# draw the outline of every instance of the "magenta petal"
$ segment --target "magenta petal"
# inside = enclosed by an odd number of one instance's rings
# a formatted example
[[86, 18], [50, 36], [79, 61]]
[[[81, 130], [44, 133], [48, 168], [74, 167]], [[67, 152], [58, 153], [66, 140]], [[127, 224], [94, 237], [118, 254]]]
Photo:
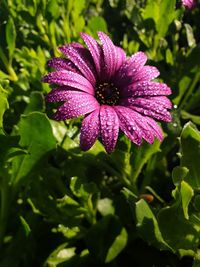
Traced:
[[80, 34], [82, 38], [87, 46], [89, 50], [95, 65], [98, 75], [100, 75], [103, 62], [102, 61], [102, 50], [100, 46], [97, 42], [97, 41], [87, 34], [86, 33], [82, 33]]
[[144, 66], [143, 68], [138, 71], [135, 75], [133, 75], [132, 79], [133, 83], [135, 81], [149, 81], [159, 76], [160, 74], [160, 73], [156, 67], [152, 66]]
[[147, 60], [147, 56], [142, 52], [137, 52], [125, 61], [123, 65], [121, 67], [119, 71], [119, 76], [123, 76], [122, 77], [128, 73], [133, 74], [143, 67]]
[[122, 65], [125, 61], [126, 59], [126, 55], [123, 49], [119, 47], [115, 46], [115, 47], [117, 51], [117, 61], [116, 70], [118, 70]]
[[97, 109], [94, 111], [86, 116], [82, 122], [80, 138], [80, 145], [82, 150], [86, 151], [92, 147], [99, 135], [100, 129], [99, 113], [99, 109]]
[[134, 54], [127, 60], [128, 62], [128, 67], [132, 66], [136, 69], [138, 69], [144, 66], [147, 60], [147, 57], [145, 53], [143, 52], [138, 52]]
[[118, 86], [123, 86], [131, 83], [132, 81], [132, 77], [143, 67], [147, 60], [147, 56], [142, 52], [138, 52], [136, 53], [125, 61], [122, 65], [117, 73], [115, 78], [116, 80], [116, 84], [120, 85]]
[[46, 82], [52, 84], [56, 84], [69, 86], [80, 90], [86, 92], [90, 94], [94, 94], [94, 90], [93, 87], [89, 81], [81, 75], [78, 74], [70, 71], [64, 70], [63, 71], [59, 71], [50, 73], [44, 76], [43, 78], [43, 82]]
[[64, 120], [73, 118], [81, 116], [89, 113], [99, 108], [99, 104], [94, 97], [88, 94], [80, 92], [74, 91], [66, 91], [66, 96], [68, 99], [68, 101], [58, 108], [57, 112], [54, 115], [54, 119], [57, 120]]
[[60, 70], [66, 70], [73, 71], [79, 73], [80, 73], [76, 67], [70, 60], [62, 58], [53, 58], [48, 61], [48, 66], [53, 68], [59, 71]]
[[66, 98], [66, 90], [61, 88], [56, 88], [58, 89], [53, 89], [50, 93], [49, 92], [45, 98], [47, 102], [60, 102], [68, 100]]
[[170, 122], [172, 118], [171, 119], [171, 115], [167, 110], [167, 109], [153, 101], [153, 97], [152, 99], [144, 98], [137, 98], [135, 99], [131, 99], [129, 102], [131, 110], [132, 109], [138, 112], [147, 116], [155, 118], [159, 120], [164, 120], [162, 121]]
[[164, 137], [163, 134], [162, 130], [158, 124], [151, 118], [147, 117], [149, 118], [146, 118], [146, 120], [149, 126], [151, 127], [152, 131], [152, 132], [157, 139], [158, 137], [158, 140], [162, 141]]
[[[137, 127], [137, 134], [141, 137], [139, 138], [144, 138], [148, 143], [152, 144], [154, 141], [154, 135], [152, 130], [146, 118], [140, 114], [130, 109], [126, 108], [124, 113], [129, 112], [129, 114], [127, 117], [127, 120], [129, 115], [131, 118], [130, 120], [134, 122], [131, 122], [131, 124], [135, 124], [134, 128]], [[123, 109], [121, 109], [122, 111], [123, 113]], [[119, 108], [118, 109], [119, 111]]]
[[100, 109], [100, 113], [101, 133], [101, 137], [103, 145], [104, 145], [107, 152], [107, 153], [111, 153], [114, 149], [115, 148], [118, 136], [119, 128], [119, 122], [118, 117], [113, 107], [105, 105], [102, 105]]
[[182, 0], [182, 3], [186, 8], [191, 9], [195, 7], [196, 5], [196, 4], [195, 0]]
[[129, 96], [133, 97], [138, 96], [155, 96], [170, 95], [171, 93], [171, 89], [165, 84], [163, 83], [142, 81], [131, 85], [126, 88], [121, 92], [123, 96], [124, 97]]
[[154, 136], [152, 130], [147, 121], [145, 117], [136, 112], [132, 113], [133, 116], [134, 114], [134, 118], [137, 124], [140, 128], [142, 131], [142, 136], [148, 143], [152, 144], [154, 141]]
[[84, 76], [86, 78], [90, 81], [93, 86], [96, 84], [95, 70], [94, 69], [93, 63], [88, 50], [79, 44], [77, 46], [76, 42], [75, 44], [67, 45], [65, 45], [59, 48], [62, 53], [69, 58], [80, 71]]
[[102, 32], [98, 32], [98, 35], [102, 45], [104, 60], [105, 68], [108, 80], [114, 73], [115, 73], [117, 60], [118, 57], [116, 48], [112, 41], [111, 40], [106, 34]]
[[141, 145], [142, 139], [142, 135], [143, 137], [142, 131], [135, 121], [134, 118], [134, 116], [132, 116], [132, 110], [128, 108], [120, 106], [114, 106], [114, 108], [118, 116], [119, 120], [119, 124], [120, 128], [127, 136], [131, 141], [138, 145]]
[[[61, 102], [68, 101], [74, 98], [85, 97], [89, 94], [75, 90], [72, 90], [72, 88], [63, 86], [56, 89], [53, 89], [46, 97], [46, 101], [51, 102]], [[89, 96], [91, 96], [90, 94]]]
[[163, 106], [164, 108], [171, 109], [172, 107], [172, 103], [167, 97], [163, 96], [154, 96], [152, 97], [148, 97], [147, 99], [151, 100], [149, 101], [154, 101], [156, 104], [157, 105]]
[[163, 96], [146, 96], [142, 98], [141, 97], [137, 97], [133, 96], [134, 97], [129, 97], [125, 98], [120, 101], [120, 104], [124, 106], [128, 105], [129, 107], [130, 103], [132, 105], [140, 106], [141, 102], [143, 106], [147, 103], [147, 105], [153, 104], [154, 102], [155, 108], [156, 108], [160, 106], [161, 109], [170, 109], [172, 108], [172, 104], [170, 100], [167, 97]]

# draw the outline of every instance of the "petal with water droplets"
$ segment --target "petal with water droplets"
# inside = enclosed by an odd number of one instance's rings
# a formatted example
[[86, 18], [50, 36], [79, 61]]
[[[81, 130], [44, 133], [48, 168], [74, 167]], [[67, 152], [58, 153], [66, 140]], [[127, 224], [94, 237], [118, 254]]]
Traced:
[[68, 100], [66, 98], [66, 92], [67, 88], [66, 91], [64, 86], [59, 88], [54, 89], [46, 95], [45, 100], [48, 102], [60, 102]]
[[69, 58], [84, 76], [84, 77], [88, 79], [93, 86], [96, 84], [95, 70], [94, 69], [93, 62], [88, 50], [86, 48], [79, 44], [77, 46], [76, 42], [75, 44], [67, 45], [62, 46], [59, 48], [62, 53]]
[[[154, 134], [148, 122], [146, 117], [128, 108], [122, 107], [117, 107], [119, 113], [120, 111], [123, 117], [124, 116], [126, 120], [125, 123], [128, 125], [124, 125], [122, 126], [126, 128], [125, 129], [121, 131], [127, 132], [127, 134], [125, 133], [132, 141], [132, 135], [136, 140], [136, 142], [133, 141], [133, 142], [137, 144], [141, 144], [141, 142], [142, 138], [146, 140], [148, 143], [152, 144], [154, 141]], [[134, 136], [133, 134], [134, 132]]]
[[147, 56], [142, 52], [138, 52], [136, 53], [126, 60], [125, 61], [122, 65], [117, 73], [115, 78], [116, 80], [116, 84], [118, 84], [120, 86], [126, 86], [126, 85], [131, 83], [132, 81], [132, 77], [143, 67], [147, 60]]
[[61, 71], [51, 72], [43, 77], [43, 82], [46, 82], [52, 84], [64, 85], [72, 87], [88, 93], [90, 94], [94, 94], [94, 89], [90, 82], [84, 77], [83, 76], [73, 72], [71, 71], [63, 70]]
[[54, 115], [54, 119], [57, 120], [64, 120], [78, 117], [89, 113], [99, 108], [99, 104], [95, 98], [91, 95], [82, 92], [72, 91], [66, 91], [66, 93], [65, 97], [67, 98], [67, 102], [60, 106], [57, 111]]
[[145, 96], [155, 96], [170, 95], [171, 93], [171, 89], [165, 84], [164, 83], [141, 81], [142, 82], [137, 82], [129, 86], [124, 88], [121, 93], [123, 96], [124, 97], [128, 97]]
[[80, 34], [82, 38], [87, 46], [89, 50], [91, 55], [94, 62], [95, 67], [98, 74], [99, 75], [101, 74], [101, 70], [103, 65], [102, 55], [103, 56], [101, 47], [100, 46], [97, 42], [97, 41], [87, 34], [86, 33], [82, 33]]
[[162, 141], [164, 137], [163, 134], [162, 130], [158, 124], [151, 118], [147, 117], [146, 120], [148, 124], [151, 128], [152, 132], [156, 138], [157, 138], [161, 141]]
[[118, 70], [122, 65], [125, 61], [126, 59], [126, 55], [123, 49], [119, 47], [115, 46], [115, 47], [117, 51], [117, 59], [116, 70]]
[[105, 105], [102, 105], [100, 109], [100, 114], [101, 132], [101, 136], [102, 142], [107, 152], [107, 153], [111, 153], [114, 149], [115, 148], [118, 136], [119, 128], [119, 122], [118, 117], [113, 107]]
[[100, 128], [99, 113], [99, 109], [97, 109], [94, 111], [86, 116], [82, 122], [80, 138], [80, 145], [82, 150], [86, 151], [92, 147], [99, 135]]
[[159, 104], [152, 100], [154, 99], [142, 98], [137, 98], [135, 99], [128, 100], [131, 109], [132, 109], [140, 113], [153, 118], [164, 121], [169, 122], [172, 120], [171, 115], [168, 111], [164, 106]]
[[98, 35], [102, 45], [105, 68], [107, 76], [107, 77], [109, 80], [114, 73], [115, 73], [117, 64], [117, 60], [118, 56], [117, 54], [117, 50], [115, 46], [111, 40], [106, 34], [102, 32], [98, 32]]
[[152, 66], [144, 66], [144, 67], [140, 69], [140, 70], [135, 73], [136, 74], [132, 76], [132, 80], [133, 82], [138, 81], [149, 81], [159, 76], [160, 74], [160, 73], [156, 67]]
[[157, 104], [155, 105], [159, 105], [165, 107], [163, 108], [171, 109], [172, 107], [172, 103], [167, 97], [163, 96], [154, 96], [150, 97], [147, 97], [148, 100], [153, 101], [155, 101], [153, 102]]
[[80, 73], [76, 67], [70, 60], [62, 58], [53, 58], [48, 61], [48, 66], [54, 68], [54, 69], [59, 71], [60, 70], [66, 70], [73, 71], [79, 73]]
[[132, 116], [132, 113], [130, 109], [122, 106], [114, 106], [114, 108], [118, 116], [119, 120], [119, 126], [120, 128], [127, 136], [132, 142], [138, 145], [141, 145], [142, 139], [142, 131], [135, 121], [134, 118], [134, 116]]

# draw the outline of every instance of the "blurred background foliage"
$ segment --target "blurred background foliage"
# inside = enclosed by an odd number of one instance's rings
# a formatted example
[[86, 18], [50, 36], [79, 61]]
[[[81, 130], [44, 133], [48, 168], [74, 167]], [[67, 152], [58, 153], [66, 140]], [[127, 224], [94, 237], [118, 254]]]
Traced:
[[[45, 267], [104, 266], [116, 267], [121, 265], [142, 267], [181, 266], [200, 267], [200, 163], [200, 134], [198, 130], [200, 123], [200, 32], [199, 24], [200, 9], [185, 10], [178, 1], [172, 0], [30, 0], [1, 0], [0, 5], [0, 186], [0, 267], [12, 267], [41, 266]], [[162, 144], [157, 141], [152, 145], [145, 143], [139, 148], [132, 144], [121, 134], [115, 152], [111, 155], [106, 154], [101, 143], [97, 142], [91, 150], [83, 153], [79, 148], [80, 119], [63, 122], [56, 122], [50, 119], [54, 107], [45, 104], [44, 97], [50, 90], [49, 85], [41, 83], [42, 76], [48, 72], [46, 62], [53, 56], [60, 56], [57, 46], [74, 41], [82, 42], [79, 36], [79, 32], [86, 32], [96, 38], [96, 31], [103, 31], [110, 34], [115, 44], [124, 48], [129, 56], [140, 49], [148, 55], [149, 63], [158, 67], [161, 73], [159, 80], [168, 84], [172, 89], [171, 99], [174, 105], [172, 122], [163, 126], [166, 138]]]

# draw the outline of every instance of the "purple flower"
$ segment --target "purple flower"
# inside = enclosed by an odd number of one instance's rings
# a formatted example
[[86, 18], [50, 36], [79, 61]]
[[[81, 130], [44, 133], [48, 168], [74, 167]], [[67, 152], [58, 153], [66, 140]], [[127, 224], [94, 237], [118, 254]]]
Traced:
[[189, 9], [191, 9], [195, 7], [196, 5], [196, 4], [195, 0], [182, 0], [182, 5]]
[[152, 144], [155, 137], [162, 141], [163, 137], [162, 131], [154, 119], [170, 122], [172, 117], [168, 111], [171, 107], [171, 101], [165, 96], [171, 94], [171, 90], [166, 84], [157, 82], [152, 80], [158, 76], [159, 72], [156, 67], [150, 66], [144, 66], [147, 60], [146, 55], [142, 52], [138, 52], [127, 58], [125, 52], [120, 48], [114, 45], [110, 38], [103, 32], [98, 33], [101, 44], [87, 34], [82, 33], [81, 36], [85, 43], [87, 48], [77, 43], [61, 46], [59, 49], [67, 58], [54, 58], [49, 61], [48, 65], [57, 71], [50, 73], [43, 78], [43, 81], [52, 84], [59, 84], [58, 88], [54, 89], [47, 95], [46, 100], [50, 102], [63, 102], [54, 115], [54, 120], [64, 120], [78, 117], [83, 115], [85, 116], [82, 123], [80, 138], [80, 146], [85, 151], [91, 148], [95, 142], [97, 138], [100, 138], [107, 152], [110, 153], [114, 150], [118, 137], [119, 128], [121, 129], [134, 144], [141, 145], [143, 139]]

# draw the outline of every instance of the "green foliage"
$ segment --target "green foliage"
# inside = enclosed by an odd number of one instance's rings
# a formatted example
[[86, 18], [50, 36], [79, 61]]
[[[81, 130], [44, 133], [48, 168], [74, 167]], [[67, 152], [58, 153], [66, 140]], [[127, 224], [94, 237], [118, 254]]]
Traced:
[[[0, 190], [0, 267], [41, 266], [47, 267], [122, 266], [191, 266], [196, 267], [200, 265], [200, 163], [200, 134], [198, 128], [200, 124], [200, 40], [199, 22], [200, 9], [186, 10], [180, 6], [180, 1], [170, 0], [69, 0], [65, 1], [61, 0], [1, 0], [0, 5]], [[88, 152], [82, 152], [79, 147], [79, 139], [80, 119], [63, 122], [51, 121], [53, 106], [46, 106], [44, 97], [50, 90], [49, 85], [41, 83], [42, 76], [48, 72], [47, 63], [49, 58], [60, 55], [57, 48], [63, 44], [71, 42], [83, 42], [80, 38], [80, 32], [86, 32], [97, 38], [97, 30], [109, 33], [116, 45], [122, 46], [128, 55], [140, 50], [146, 53], [151, 65], [155, 65], [160, 71], [159, 80], [168, 84], [172, 89], [171, 99], [174, 105], [172, 123], [162, 124], [165, 138], [161, 144], [157, 139], [152, 146], [144, 142], [140, 147], [135, 146], [124, 136], [120, 135], [116, 150], [108, 156], [99, 140]]]

